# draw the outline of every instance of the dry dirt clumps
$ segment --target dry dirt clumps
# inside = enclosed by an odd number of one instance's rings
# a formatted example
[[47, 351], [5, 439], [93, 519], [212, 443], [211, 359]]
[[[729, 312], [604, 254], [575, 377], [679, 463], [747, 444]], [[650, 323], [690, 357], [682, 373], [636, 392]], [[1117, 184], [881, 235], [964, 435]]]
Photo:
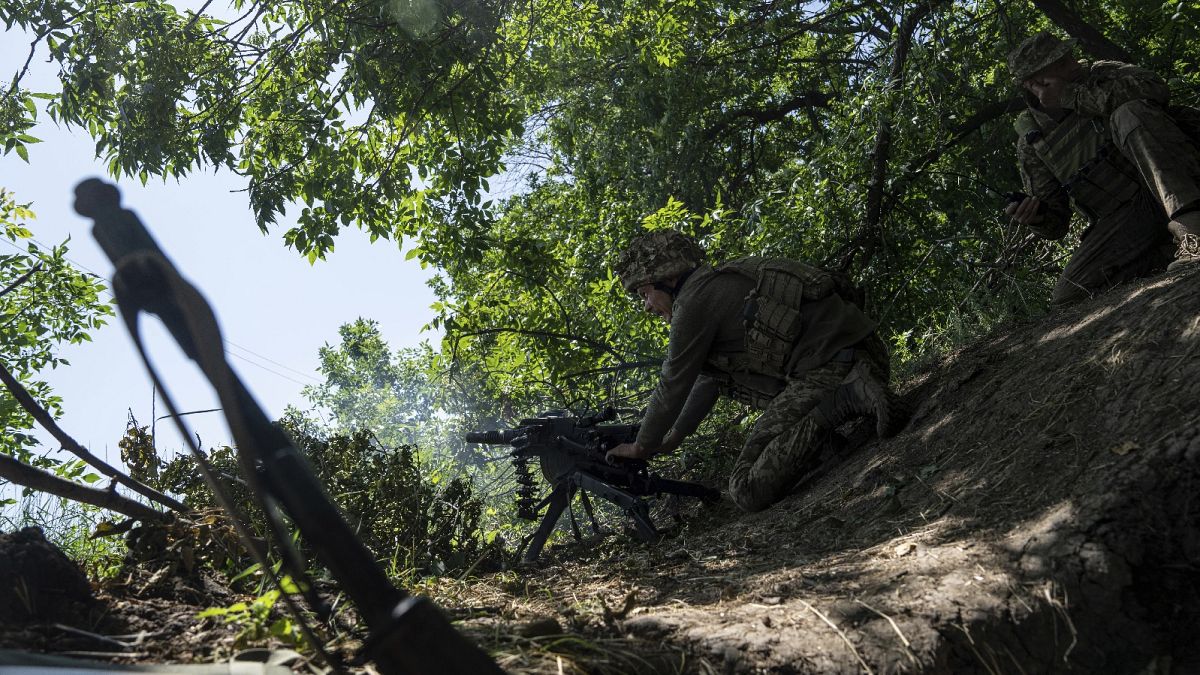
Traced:
[[[1030, 324], [1008, 328], [933, 365], [907, 389], [917, 412], [901, 436], [859, 450], [791, 497], [760, 514], [739, 514], [726, 504], [701, 516], [659, 546], [572, 547], [526, 580], [525, 596], [555, 599], [565, 624], [594, 635], [619, 635], [688, 652], [687, 672], [856, 673], [1033, 673], [1037, 672], [1200, 673], [1200, 292], [1200, 269], [1128, 287]], [[608, 610], [633, 593], [633, 606], [617, 618]], [[594, 598], [605, 610], [581, 614], [582, 598]]]

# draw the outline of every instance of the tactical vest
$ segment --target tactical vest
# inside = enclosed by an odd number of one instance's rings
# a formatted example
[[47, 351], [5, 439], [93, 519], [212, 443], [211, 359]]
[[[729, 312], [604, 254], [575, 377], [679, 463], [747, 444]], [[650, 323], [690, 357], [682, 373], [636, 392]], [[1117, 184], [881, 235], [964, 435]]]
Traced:
[[[801, 307], [805, 302], [823, 299], [836, 292], [839, 286], [832, 274], [820, 268], [803, 262], [776, 258], [748, 257], [731, 261], [716, 268], [716, 273], [734, 273], [753, 280], [755, 285], [748, 295], [744, 306], [745, 352], [737, 356], [716, 354], [709, 358], [709, 365], [718, 372], [712, 375], [718, 382], [723, 394], [761, 410], [782, 390], [784, 376], [792, 370], [795, 347], [803, 330]], [[746, 381], [735, 381], [734, 373], [754, 373], [779, 377], [778, 386], [751, 387]]]
[[1083, 117], [1072, 111], [1058, 126], [1046, 133], [1029, 111], [1019, 115], [1014, 125], [1018, 134], [1022, 136], [1051, 171], [1079, 208], [1092, 217], [1104, 216], [1116, 210], [1131, 199], [1142, 187], [1137, 170], [1120, 152], [1111, 139], [1111, 133], [1100, 119]]

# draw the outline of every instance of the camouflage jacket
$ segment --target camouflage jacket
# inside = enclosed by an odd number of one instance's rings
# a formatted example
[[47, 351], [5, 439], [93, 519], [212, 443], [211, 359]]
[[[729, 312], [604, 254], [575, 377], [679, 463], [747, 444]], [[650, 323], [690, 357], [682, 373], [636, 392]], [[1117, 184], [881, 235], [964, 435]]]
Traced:
[[839, 351], [862, 340], [874, 331], [876, 325], [854, 305], [835, 294], [803, 304], [802, 315], [804, 330], [795, 347], [797, 355], [791, 373], [755, 371], [746, 365], [746, 333], [744, 319], [748, 295], [755, 285], [753, 280], [739, 274], [718, 272], [712, 265], [704, 264], [687, 279], [674, 301], [667, 358], [663, 362], [660, 380], [651, 395], [637, 439], [646, 448], [657, 448], [672, 428], [681, 438], [693, 432], [712, 408], [720, 394], [741, 390], [759, 393], [758, 408], [784, 388], [788, 379], [827, 362]]
[[[1121, 105], [1133, 100], [1142, 99], [1166, 105], [1170, 94], [1168, 87], [1157, 74], [1138, 66], [1112, 61], [1099, 61], [1083, 64], [1087, 72], [1083, 79], [1065, 86], [1062, 101], [1063, 108], [1086, 118], [1094, 118], [1106, 123], [1109, 116]], [[1048, 239], [1059, 239], [1068, 232], [1072, 208], [1068, 194], [1061, 188], [1059, 180], [1038, 155], [1024, 134], [1018, 133], [1017, 153], [1024, 190], [1047, 204], [1044, 220], [1029, 227], [1038, 235]], [[1048, 134], [1061, 122], [1038, 107], [1035, 99], [1030, 99], [1031, 106], [1022, 113], [1016, 125], [1019, 130], [1031, 122]]]

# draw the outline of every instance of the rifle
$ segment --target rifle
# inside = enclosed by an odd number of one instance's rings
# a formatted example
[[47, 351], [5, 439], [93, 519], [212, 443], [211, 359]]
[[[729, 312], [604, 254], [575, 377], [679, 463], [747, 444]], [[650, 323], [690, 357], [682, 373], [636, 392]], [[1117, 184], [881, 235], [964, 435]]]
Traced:
[[[635, 440], [640, 424], [603, 424], [617, 419], [617, 411], [610, 407], [595, 415], [571, 416], [562, 410], [547, 411], [533, 418], [523, 419], [515, 428], [469, 433], [464, 437], [467, 443], [506, 444], [514, 448], [510, 454], [517, 466], [518, 516], [533, 521], [544, 506], [546, 511], [537, 530], [526, 540], [528, 547], [522, 558], [522, 563], [533, 564], [561, 516], [577, 493], [591, 522], [593, 533], [599, 535], [599, 528], [588, 496], [589, 492], [618, 506], [633, 520], [637, 537], [649, 542], [658, 535], [644, 497], [668, 494], [696, 497], [710, 503], [719, 499], [719, 491], [695, 483], [664, 478], [649, 472], [647, 461], [621, 458], [611, 463], [604, 458], [608, 449]], [[535, 503], [533, 478], [527, 464], [533, 457], [538, 460], [542, 474], [551, 487], [550, 494]], [[572, 510], [569, 517], [576, 540], [582, 538]]]
[[[360, 656], [374, 661], [381, 673], [409, 675], [503, 673], [485, 652], [458, 633], [432, 601], [394, 587], [369, 551], [359, 540], [284, 431], [272, 423], [226, 361], [220, 330], [210, 306], [196, 288], [182, 277], [134, 213], [121, 207], [117, 187], [94, 178], [77, 185], [75, 211], [94, 220], [93, 235], [115, 266], [112, 289], [123, 318], [155, 384], [221, 505], [225, 508], [248, 550], [267, 572], [272, 569], [234, 505], [209, 470], [207, 460], [194, 441], [148, 357], [137, 324], [142, 312], [157, 314], [188, 357], [195, 361], [215, 389], [235, 440], [242, 473], [267, 518], [268, 528], [287, 571], [296, 579], [306, 579], [305, 566], [292, 545], [278, 510], [281, 506], [358, 609], [371, 632]], [[338, 665], [315, 639], [289, 593], [282, 595], [308, 637], [332, 666]], [[300, 585], [318, 616], [328, 615], [328, 608], [308, 583]]]

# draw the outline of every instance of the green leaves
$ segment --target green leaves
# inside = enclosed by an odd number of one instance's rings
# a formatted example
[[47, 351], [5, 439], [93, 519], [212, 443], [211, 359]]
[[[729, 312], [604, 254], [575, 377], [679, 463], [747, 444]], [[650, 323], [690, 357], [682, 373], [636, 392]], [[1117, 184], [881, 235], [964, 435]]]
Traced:
[[[104, 325], [113, 309], [99, 297], [104, 287], [97, 279], [74, 268], [66, 259], [67, 243], [46, 250], [29, 241], [34, 236], [24, 222], [35, 218], [27, 204], [18, 204], [12, 194], [0, 187], [0, 234], [17, 253], [0, 253], [0, 355], [6, 366], [47, 409], [56, 414], [60, 409], [61, 400], [51, 394], [49, 387], [35, 378], [39, 371], [66, 363], [56, 352], [61, 343], [79, 343], [90, 339], [90, 332]], [[33, 421], [4, 390], [0, 395], [0, 422], [4, 425], [0, 439], [0, 451], [28, 461], [33, 438], [25, 432], [33, 428]], [[42, 466], [54, 466], [56, 461], [45, 461]]]

